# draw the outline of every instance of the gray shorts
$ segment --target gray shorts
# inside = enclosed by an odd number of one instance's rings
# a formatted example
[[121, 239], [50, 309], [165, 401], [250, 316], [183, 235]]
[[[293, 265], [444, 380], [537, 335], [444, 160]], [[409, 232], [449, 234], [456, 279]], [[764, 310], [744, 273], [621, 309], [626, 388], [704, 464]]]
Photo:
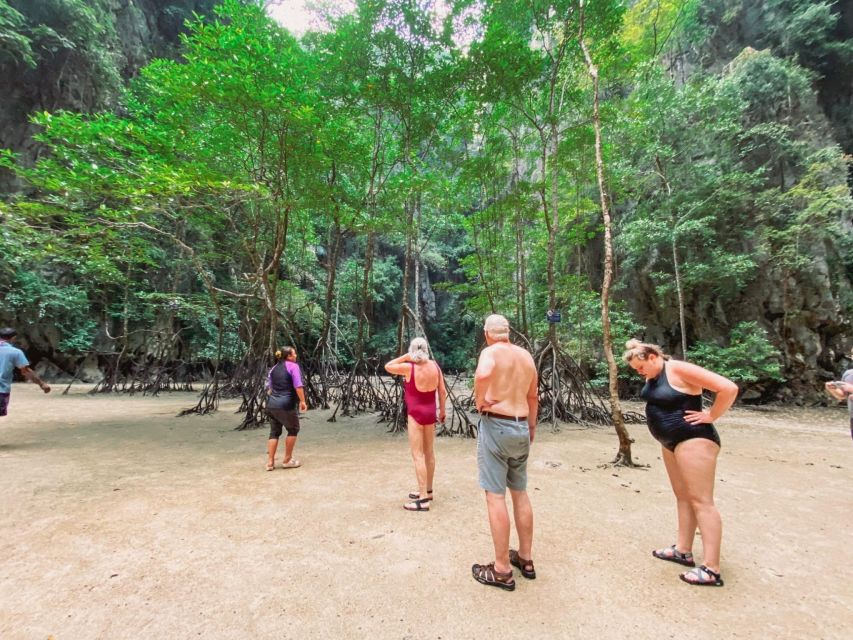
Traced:
[[530, 445], [529, 427], [526, 418], [518, 421], [486, 415], [481, 415], [479, 420], [477, 454], [480, 487], [489, 492], [497, 494], [505, 494], [507, 488], [518, 491], [525, 490], [527, 485], [527, 473], [526, 469]]

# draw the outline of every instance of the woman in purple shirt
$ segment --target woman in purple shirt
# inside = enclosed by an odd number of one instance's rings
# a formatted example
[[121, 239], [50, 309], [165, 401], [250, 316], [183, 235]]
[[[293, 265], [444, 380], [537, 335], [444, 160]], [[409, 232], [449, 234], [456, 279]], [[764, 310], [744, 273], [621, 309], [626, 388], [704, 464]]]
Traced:
[[299, 411], [307, 411], [300, 369], [296, 363], [297, 353], [295, 348], [288, 346], [275, 353], [277, 362], [268, 373], [266, 387], [268, 396], [266, 410], [271, 422], [268, 444], [268, 461], [266, 467], [267, 472], [274, 470], [276, 452], [283, 427], [288, 431], [285, 443], [285, 454], [281, 466], [286, 469], [299, 467], [301, 463], [293, 457], [293, 452], [300, 427], [298, 413], [296, 409], [297, 398], [299, 403]]

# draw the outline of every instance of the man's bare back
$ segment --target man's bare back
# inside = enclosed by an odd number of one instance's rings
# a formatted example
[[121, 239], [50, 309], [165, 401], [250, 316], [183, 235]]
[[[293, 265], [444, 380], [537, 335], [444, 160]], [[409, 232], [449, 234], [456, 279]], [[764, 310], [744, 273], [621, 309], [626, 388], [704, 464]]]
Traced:
[[476, 404], [478, 411], [522, 418], [527, 417], [531, 428], [535, 427], [538, 404], [537, 376], [534, 361], [529, 352], [520, 347], [504, 341], [499, 341], [485, 348], [481, 353], [475, 377]]

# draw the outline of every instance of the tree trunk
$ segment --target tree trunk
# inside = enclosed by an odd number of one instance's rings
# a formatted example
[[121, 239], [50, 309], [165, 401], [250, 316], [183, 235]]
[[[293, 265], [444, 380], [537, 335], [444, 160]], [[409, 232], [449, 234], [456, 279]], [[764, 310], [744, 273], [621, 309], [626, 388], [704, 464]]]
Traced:
[[679, 309], [679, 320], [681, 337], [682, 357], [686, 359], [687, 355], [686, 317], [685, 312], [684, 296], [681, 278], [681, 274], [676, 241], [675, 230], [674, 228], [671, 244], [672, 255], [673, 259], [675, 280]]
[[[550, 176], [549, 192], [550, 216], [548, 227], [547, 258], [547, 271], [548, 305], [550, 310], [556, 310], [555, 260], [556, 238], [559, 225], [558, 200], [558, 168], [556, 160], [557, 156], [558, 134], [555, 124], [551, 126], [550, 140], [546, 143], [550, 146], [550, 153], [547, 157], [548, 163], [547, 169]], [[549, 341], [556, 346], [556, 323], [549, 323], [548, 331]], [[542, 167], [544, 172], [547, 167]]]
[[[527, 318], [526, 295], [526, 267], [524, 243], [524, 235], [522, 209], [516, 200], [515, 217], [516, 247], [516, 274], [517, 296], [517, 317], [520, 324], [521, 331], [525, 336], [529, 335]], [[514, 190], [518, 183], [520, 175], [520, 151], [517, 136], [511, 134], [513, 142], [513, 169], [512, 186]]]
[[486, 275], [482, 251], [480, 247], [478, 229], [478, 223], [472, 225], [472, 240], [475, 257], [476, 255], [480, 281], [487, 298], [492, 314], [497, 312], [493, 296], [491, 290], [489, 282]]
[[517, 299], [518, 315], [521, 331], [525, 336], [529, 336], [526, 299], [526, 266], [523, 229], [520, 211], [516, 216], [516, 239]]
[[414, 239], [413, 243], [414, 279], [413, 285], [414, 295], [414, 313], [415, 319], [419, 322], [421, 321], [420, 298], [420, 247], [419, 243], [420, 239], [421, 213], [421, 195], [419, 192], [416, 198], [416, 204], [415, 227], [413, 231]]
[[619, 449], [614, 463], [633, 467], [631, 448], [632, 441], [626, 428], [618, 394], [618, 367], [614, 356], [609, 311], [610, 292], [613, 279], [613, 257], [612, 224], [604, 175], [604, 167], [602, 149], [601, 123], [599, 107], [599, 85], [598, 68], [593, 62], [584, 39], [584, 4], [581, 0], [580, 26], [578, 39], [593, 86], [593, 121], [595, 136], [596, 171], [604, 226], [604, 272], [601, 297], [602, 312], [603, 345], [608, 365], [610, 403], [613, 422], [619, 441]]
[[655, 160], [660, 178], [667, 193], [667, 206], [670, 210], [670, 216], [672, 225], [671, 234], [671, 248], [674, 270], [676, 288], [679, 308], [679, 322], [682, 351], [682, 357], [686, 359], [687, 349], [686, 324], [684, 300], [684, 295], [681, 278], [680, 265], [677, 248], [677, 240], [678, 220], [672, 210], [672, 190], [659, 155], [655, 155]]
[[397, 355], [402, 354], [404, 340], [407, 322], [407, 317], [405, 312], [405, 308], [408, 304], [408, 292], [411, 275], [410, 265], [412, 260], [413, 244], [412, 230], [414, 213], [414, 205], [408, 198], [405, 203], [406, 215], [406, 232], [407, 238], [404, 262], [404, 270], [402, 284], [402, 302], [397, 335]]
[[356, 348], [354, 355], [355, 360], [358, 361], [362, 359], [364, 355], [364, 346], [366, 338], [366, 329], [369, 329], [369, 320], [372, 313], [372, 298], [370, 285], [372, 277], [372, 267], [374, 258], [375, 236], [374, 232], [370, 230], [367, 237], [367, 243], [365, 253], [365, 260], [361, 294], [361, 308], [359, 313], [357, 333]]
[[342, 237], [339, 221], [336, 217], [331, 231], [333, 236], [327, 263], [327, 275], [326, 290], [324, 304], [324, 319], [320, 339], [317, 346], [320, 356], [330, 348], [329, 339], [331, 324], [332, 305], [335, 299], [336, 272]]

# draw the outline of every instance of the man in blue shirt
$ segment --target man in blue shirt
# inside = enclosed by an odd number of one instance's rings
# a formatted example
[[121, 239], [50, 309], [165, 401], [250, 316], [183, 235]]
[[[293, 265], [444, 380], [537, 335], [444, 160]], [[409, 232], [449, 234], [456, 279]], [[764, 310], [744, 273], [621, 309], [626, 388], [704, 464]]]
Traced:
[[13, 377], [14, 369], [18, 368], [24, 377], [38, 385], [46, 393], [50, 392], [50, 386], [43, 382], [35, 372], [30, 368], [29, 363], [24, 353], [9, 342], [17, 334], [13, 328], [2, 328], [0, 332], [0, 417], [7, 415], [7, 410]]

